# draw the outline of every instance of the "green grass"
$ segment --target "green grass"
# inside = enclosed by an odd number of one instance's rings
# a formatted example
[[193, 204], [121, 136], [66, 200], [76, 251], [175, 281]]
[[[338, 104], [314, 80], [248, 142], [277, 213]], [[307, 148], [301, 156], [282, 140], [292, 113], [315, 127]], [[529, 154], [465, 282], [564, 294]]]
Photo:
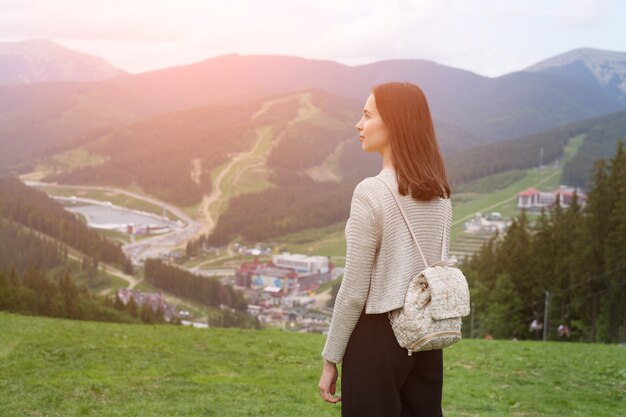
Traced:
[[[202, 329], [165, 325], [153, 326], [87, 322], [0, 313], [0, 416], [17, 416], [260, 416], [340, 416], [340, 405], [324, 404], [318, 396], [317, 387], [321, 366], [320, 355], [325, 339], [322, 335], [289, 333], [278, 330]], [[463, 416], [498, 417], [507, 415], [535, 417], [560, 415], [605, 417], [621, 415], [626, 397], [626, 366], [624, 346], [559, 343], [465, 340], [444, 351], [444, 377], [443, 410], [446, 417]]]
[[125, 280], [119, 277], [106, 272], [99, 272], [100, 275], [104, 274], [109, 279], [109, 283], [99, 288], [92, 289], [93, 292], [104, 291], [108, 294], [112, 294], [116, 293], [118, 289], [123, 288], [127, 288], [129, 283]]
[[457, 186], [454, 192], [457, 193], [490, 193], [496, 190], [503, 189], [523, 178], [526, 176], [526, 170], [514, 169], [485, 177]]
[[308, 229], [272, 239], [280, 243], [280, 247], [292, 253], [300, 253], [312, 256], [331, 256], [331, 260], [335, 265], [343, 267], [345, 263], [346, 248], [345, 237], [345, 230], [346, 222], [342, 221], [325, 227]]
[[55, 155], [53, 158], [56, 164], [64, 170], [69, 171], [79, 168], [89, 166], [95, 166], [103, 163], [106, 159], [104, 156], [91, 153], [83, 147], [73, 149]]
[[266, 160], [276, 135], [272, 126], [264, 126], [257, 129], [257, 133], [259, 136], [258, 142], [253, 149], [254, 151], [251, 156], [240, 161], [231, 168], [235, 174], [229, 178], [227, 182], [234, 190], [226, 190], [234, 197], [242, 194], [260, 192], [269, 188], [275, 187], [275, 185], [269, 181], [269, 170], [266, 166]]

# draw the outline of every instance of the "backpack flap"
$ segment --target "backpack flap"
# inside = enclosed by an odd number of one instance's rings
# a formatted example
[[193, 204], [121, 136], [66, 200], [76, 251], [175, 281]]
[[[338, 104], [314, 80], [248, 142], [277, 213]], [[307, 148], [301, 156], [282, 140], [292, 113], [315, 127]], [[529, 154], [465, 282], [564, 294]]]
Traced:
[[461, 270], [455, 267], [445, 266], [433, 266], [425, 269], [422, 273], [426, 279], [431, 292], [430, 310], [433, 319], [438, 320], [467, 316], [470, 312], [470, 297], [468, 285], [466, 279]]

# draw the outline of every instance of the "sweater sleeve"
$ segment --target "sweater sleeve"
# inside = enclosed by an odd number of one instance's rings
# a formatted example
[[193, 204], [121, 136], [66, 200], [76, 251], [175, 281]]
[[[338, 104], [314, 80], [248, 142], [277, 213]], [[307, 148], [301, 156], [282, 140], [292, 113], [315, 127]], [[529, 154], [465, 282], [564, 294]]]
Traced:
[[347, 247], [346, 252], [346, 262], [342, 281], [336, 299], [326, 343], [321, 356], [333, 363], [341, 362], [349, 339], [355, 327], [366, 302], [369, 289], [372, 270], [378, 247], [378, 231], [375, 213], [371, 201], [371, 197], [363, 191], [360, 183], [355, 189], [351, 204], [350, 214], [345, 231]]

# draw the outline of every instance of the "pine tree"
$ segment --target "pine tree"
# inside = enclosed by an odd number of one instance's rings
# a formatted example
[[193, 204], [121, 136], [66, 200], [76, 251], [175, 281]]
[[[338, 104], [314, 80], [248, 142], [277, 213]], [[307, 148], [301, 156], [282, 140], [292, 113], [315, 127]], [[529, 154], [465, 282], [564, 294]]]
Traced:
[[530, 245], [531, 237], [528, 228], [528, 221], [524, 210], [513, 221], [507, 230], [503, 239], [496, 249], [496, 261], [499, 268], [499, 272], [505, 272], [509, 274], [518, 295], [527, 306], [531, 303], [534, 289], [532, 282], [529, 282], [528, 278], [531, 272]]
[[522, 310], [523, 304], [511, 280], [511, 276], [507, 272], [498, 274], [494, 288], [489, 295], [489, 302], [487, 307], [486, 322], [491, 334], [495, 338], [499, 338], [522, 337], [526, 335], [524, 331], [525, 325], [524, 315]]
[[116, 290], [114, 301], [114, 308], [121, 311], [125, 310], [125, 306], [118, 294]]
[[575, 259], [578, 255], [575, 251], [574, 243], [580, 238], [582, 234], [580, 225], [584, 222], [580, 206], [578, 203], [578, 197], [575, 192], [570, 205], [567, 209], [561, 209], [559, 205], [555, 207], [554, 222], [556, 254], [554, 260], [554, 285], [551, 286], [551, 292], [555, 297], [552, 304], [557, 310], [557, 316], [562, 324], [571, 320], [571, 293], [570, 289], [576, 281], [578, 273], [576, 268]]
[[155, 322], [158, 323], [165, 323], [164, 312], [160, 303], [159, 303], [155, 316]]
[[626, 153], [623, 140], [619, 140], [615, 156], [611, 159], [609, 165], [610, 174], [608, 180], [608, 187], [610, 191], [611, 201], [610, 214], [607, 220], [608, 230], [604, 252], [607, 293], [604, 298], [603, 308], [606, 321], [604, 327], [606, 328], [604, 340], [610, 342], [615, 342], [619, 340], [618, 332], [621, 319], [624, 315], [623, 311], [624, 306], [621, 286], [625, 284], [626, 260], [623, 256], [626, 252]]
[[69, 275], [66, 270], [65, 273], [61, 276], [60, 285], [60, 290], [64, 300], [65, 313], [66, 317], [72, 319], [76, 319], [79, 317], [78, 304], [78, 293], [77, 289]]
[[[607, 202], [609, 192], [608, 175], [605, 160], [597, 160], [593, 165], [583, 224], [580, 235], [581, 237], [574, 245], [577, 257], [572, 260], [572, 267], [577, 273], [577, 282], [581, 284], [574, 304], [579, 308], [579, 315], [584, 327], [589, 327], [588, 341], [595, 342], [597, 337], [597, 330], [598, 308], [600, 304], [600, 297], [599, 292], [605, 287], [603, 276], [605, 269], [605, 260], [604, 253], [605, 241], [608, 235], [608, 222], [606, 221], [610, 214], [610, 208]], [[586, 294], [585, 298], [580, 296]]]
[[552, 216], [549, 216], [547, 211], [542, 206], [540, 215], [533, 225], [530, 253], [531, 266], [529, 275], [527, 278], [530, 285], [530, 298], [533, 304], [532, 306], [535, 311], [538, 306], [538, 300], [543, 300], [545, 290], [553, 290], [555, 259], [557, 256], [557, 249], [555, 239], [555, 229]]
[[132, 317], [137, 318], [139, 317], [139, 314], [137, 304], [133, 296], [131, 294], [130, 297], [128, 304], [128, 310]]
[[154, 323], [153, 311], [148, 300], [144, 300], [146, 301], [142, 304], [140, 311], [140, 317], [143, 322], [147, 324], [151, 324]]

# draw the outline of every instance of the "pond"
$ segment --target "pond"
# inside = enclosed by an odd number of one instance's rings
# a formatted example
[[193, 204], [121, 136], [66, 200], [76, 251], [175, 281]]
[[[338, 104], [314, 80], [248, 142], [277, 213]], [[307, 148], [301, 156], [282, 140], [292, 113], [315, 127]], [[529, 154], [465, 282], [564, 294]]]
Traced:
[[71, 205], [65, 206], [65, 209], [74, 213], [79, 213], [85, 216], [88, 220], [88, 225], [92, 227], [103, 228], [114, 228], [129, 224], [146, 226], [146, 225], [162, 227], [173, 226], [172, 222], [159, 218], [120, 208], [100, 205], [85, 204], [87, 205]]

